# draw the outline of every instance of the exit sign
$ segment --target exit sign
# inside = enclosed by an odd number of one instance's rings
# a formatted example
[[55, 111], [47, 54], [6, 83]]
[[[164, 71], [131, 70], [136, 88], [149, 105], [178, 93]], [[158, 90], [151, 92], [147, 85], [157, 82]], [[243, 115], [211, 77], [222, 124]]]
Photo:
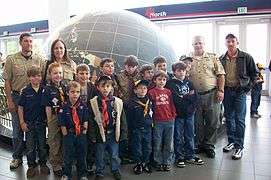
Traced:
[[246, 14], [247, 12], [247, 7], [238, 7], [237, 9], [237, 13], [240, 14]]

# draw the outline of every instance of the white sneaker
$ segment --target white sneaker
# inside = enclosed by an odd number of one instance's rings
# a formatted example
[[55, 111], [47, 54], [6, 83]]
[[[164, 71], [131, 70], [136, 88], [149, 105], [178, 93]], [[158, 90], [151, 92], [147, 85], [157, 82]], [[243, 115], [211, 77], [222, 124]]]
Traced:
[[64, 175], [61, 177], [61, 180], [69, 180], [68, 176]]
[[16, 169], [23, 163], [21, 159], [13, 159], [10, 163], [10, 167], [11, 171], [12, 169]]
[[223, 152], [228, 152], [234, 149], [234, 143], [230, 143], [228, 144], [224, 147], [223, 148]]
[[88, 178], [84, 176], [79, 179], [81, 180], [88, 180]]
[[234, 160], [238, 160], [242, 158], [243, 153], [243, 149], [236, 149], [232, 156], [233, 161]]

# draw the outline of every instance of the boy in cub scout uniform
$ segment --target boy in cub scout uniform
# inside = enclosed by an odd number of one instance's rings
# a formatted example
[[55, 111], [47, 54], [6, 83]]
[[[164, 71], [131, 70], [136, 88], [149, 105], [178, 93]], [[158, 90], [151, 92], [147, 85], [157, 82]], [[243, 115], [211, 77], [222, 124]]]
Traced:
[[122, 100], [116, 97], [111, 95], [112, 88], [113, 88], [112, 84], [113, 82], [109, 76], [100, 76], [96, 83], [97, 85], [98, 95], [90, 100], [91, 110], [91, 117], [95, 117], [89, 121], [89, 128], [88, 134], [92, 142], [96, 142], [96, 179], [102, 179], [104, 174], [105, 164], [104, 159], [105, 151], [108, 150], [110, 155], [111, 163], [111, 170], [116, 180], [120, 180], [121, 178], [120, 170], [119, 147], [119, 141], [127, 138], [127, 128], [125, 116], [123, 112], [123, 104]]

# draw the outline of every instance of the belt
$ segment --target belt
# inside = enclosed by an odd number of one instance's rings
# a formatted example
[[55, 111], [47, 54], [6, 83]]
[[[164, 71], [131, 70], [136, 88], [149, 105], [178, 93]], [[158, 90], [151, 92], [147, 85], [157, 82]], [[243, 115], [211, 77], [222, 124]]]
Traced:
[[234, 87], [230, 87], [226, 86], [225, 89], [232, 91], [241, 91], [241, 87], [239, 86]]
[[215, 89], [216, 91], [216, 87], [214, 88], [213, 88], [209, 90], [201, 92], [198, 92], [199, 95], [205, 95], [210, 93], [214, 91]]
[[20, 91], [12, 90], [12, 93], [15, 95], [20, 95]]

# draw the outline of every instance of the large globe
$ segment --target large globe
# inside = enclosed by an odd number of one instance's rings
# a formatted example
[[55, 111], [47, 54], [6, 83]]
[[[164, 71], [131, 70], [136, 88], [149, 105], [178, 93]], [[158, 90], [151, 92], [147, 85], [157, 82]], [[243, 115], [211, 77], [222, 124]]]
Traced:
[[84, 16], [72, 18], [69, 22], [58, 30], [49, 40], [50, 43], [56, 38], [61, 38], [66, 44], [70, 56], [77, 64], [83, 62], [88, 64], [94, 68], [98, 66], [101, 58], [109, 57], [115, 59], [117, 71], [122, 67], [125, 55], [133, 55], [137, 56], [141, 64], [152, 63], [155, 56], [164, 56], [167, 60], [170, 63], [176, 60], [176, 55], [170, 44], [156, 25], [144, 17], [129, 11], [123, 10], [118, 11], [107, 11], [91, 12], [84, 15]]

